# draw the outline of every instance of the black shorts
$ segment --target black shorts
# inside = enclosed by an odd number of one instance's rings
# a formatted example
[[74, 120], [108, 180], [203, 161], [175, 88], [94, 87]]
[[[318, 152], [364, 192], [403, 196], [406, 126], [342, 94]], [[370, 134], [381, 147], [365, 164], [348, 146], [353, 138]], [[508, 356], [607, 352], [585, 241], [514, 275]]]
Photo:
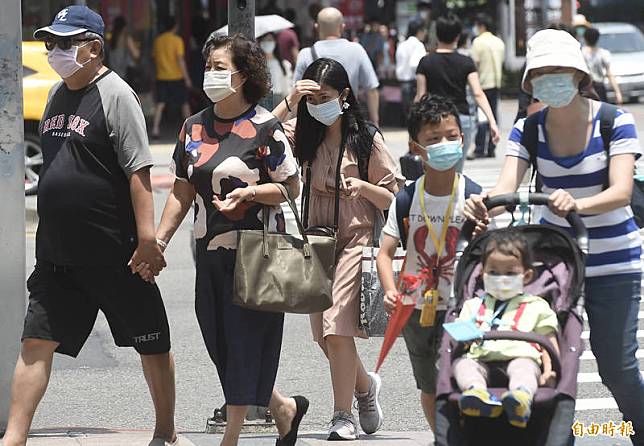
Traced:
[[122, 269], [101, 267], [59, 267], [47, 262], [39, 261], [26, 283], [30, 294], [22, 339], [43, 339], [58, 342], [57, 352], [76, 357], [92, 331], [99, 309], [104, 313], [117, 346], [133, 346], [138, 353], [148, 355], [165, 353], [170, 350], [169, 326], [163, 302], [157, 286], [143, 281], [138, 274], [132, 274], [126, 266]]
[[187, 92], [184, 80], [169, 81], [157, 80], [156, 83], [156, 98], [158, 103], [181, 105], [187, 102]]

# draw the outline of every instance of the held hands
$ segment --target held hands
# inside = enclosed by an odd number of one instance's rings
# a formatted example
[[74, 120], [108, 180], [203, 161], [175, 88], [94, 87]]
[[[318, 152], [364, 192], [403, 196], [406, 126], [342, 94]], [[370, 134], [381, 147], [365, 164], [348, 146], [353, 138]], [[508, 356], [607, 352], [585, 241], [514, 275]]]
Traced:
[[562, 218], [566, 217], [569, 212], [574, 211], [578, 211], [578, 203], [569, 193], [562, 189], [558, 189], [552, 193], [549, 197], [549, 201], [548, 205], [551, 211], [557, 215]]
[[483, 192], [479, 195], [473, 194], [466, 200], [464, 208], [464, 214], [466, 218], [477, 223], [473, 234], [478, 235], [485, 232], [490, 221], [487, 208], [484, 203], [485, 198], [487, 198], [487, 193]]
[[157, 240], [147, 240], [143, 241], [140, 241], [128, 265], [133, 275], [137, 273], [146, 281], [150, 283], [155, 283], [154, 277], [158, 275], [163, 268], [167, 265], [163, 255], [163, 251], [156, 241]]

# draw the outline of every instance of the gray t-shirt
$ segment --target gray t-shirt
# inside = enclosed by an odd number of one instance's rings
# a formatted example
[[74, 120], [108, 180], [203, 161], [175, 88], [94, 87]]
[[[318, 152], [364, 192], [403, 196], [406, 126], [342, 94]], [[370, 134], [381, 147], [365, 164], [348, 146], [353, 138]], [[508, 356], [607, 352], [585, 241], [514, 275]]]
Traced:
[[[370, 60], [365, 50], [360, 44], [341, 38], [339, 39], [323, 40], [319, 41], [314, 44], [315, 49], [319, 58], [328, 58], [336, 60], [341, 63], [347, 72], [354, 95], [361, 91], [366, 91], [374, 89], [379, 86], [378, 78]], [[294, 83], [302, 79], [304, 73], [313, 60], [311, 48], [305, 48], [300, 51], [297, 59], [294, 77]]]

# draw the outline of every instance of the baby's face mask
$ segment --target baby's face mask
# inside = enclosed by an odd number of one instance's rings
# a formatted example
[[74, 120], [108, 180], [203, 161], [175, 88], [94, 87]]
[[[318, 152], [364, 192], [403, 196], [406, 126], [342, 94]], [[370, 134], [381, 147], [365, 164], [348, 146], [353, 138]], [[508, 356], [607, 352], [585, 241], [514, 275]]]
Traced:
[[498, 300], [503, 301], [509, 300], [519, 295], [523, 294], [524, 290], [525, 273], [523, 274], [501, 275], [496, 275], [485, 273], [483, 276], [484, 286], [486, 293]]

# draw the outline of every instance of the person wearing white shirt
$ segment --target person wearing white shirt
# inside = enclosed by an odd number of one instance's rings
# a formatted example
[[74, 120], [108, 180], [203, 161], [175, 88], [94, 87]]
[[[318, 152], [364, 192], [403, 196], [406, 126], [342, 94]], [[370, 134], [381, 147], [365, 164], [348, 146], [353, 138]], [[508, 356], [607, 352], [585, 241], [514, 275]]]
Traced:
[[401, 86], [402, 104], [402, 110], [406, 121], [409, 112], [410, 106], [413, 101], [416, 94], [416, 70], [420, 60], [427, 53], [423, 43], [427, 34], [427, 28], [425, 22], [419, 19], [415, 19], [409, 22], [407, 35], [407, 39], [398, 45], [395, 56], [396, 62], [396, 77]]
[[277, 104], [285, 98], [292, 88], [293, 80], [293, 75], [292, 66], [289, 61], [282, 59], [279, 49], [276, 45], [276, 37], [274, 33], [266, 33], [258, 38], [257, 40], [266, 57], [268, 67], [271, 75], [271, 79], [273, 99], [273, 103]]

